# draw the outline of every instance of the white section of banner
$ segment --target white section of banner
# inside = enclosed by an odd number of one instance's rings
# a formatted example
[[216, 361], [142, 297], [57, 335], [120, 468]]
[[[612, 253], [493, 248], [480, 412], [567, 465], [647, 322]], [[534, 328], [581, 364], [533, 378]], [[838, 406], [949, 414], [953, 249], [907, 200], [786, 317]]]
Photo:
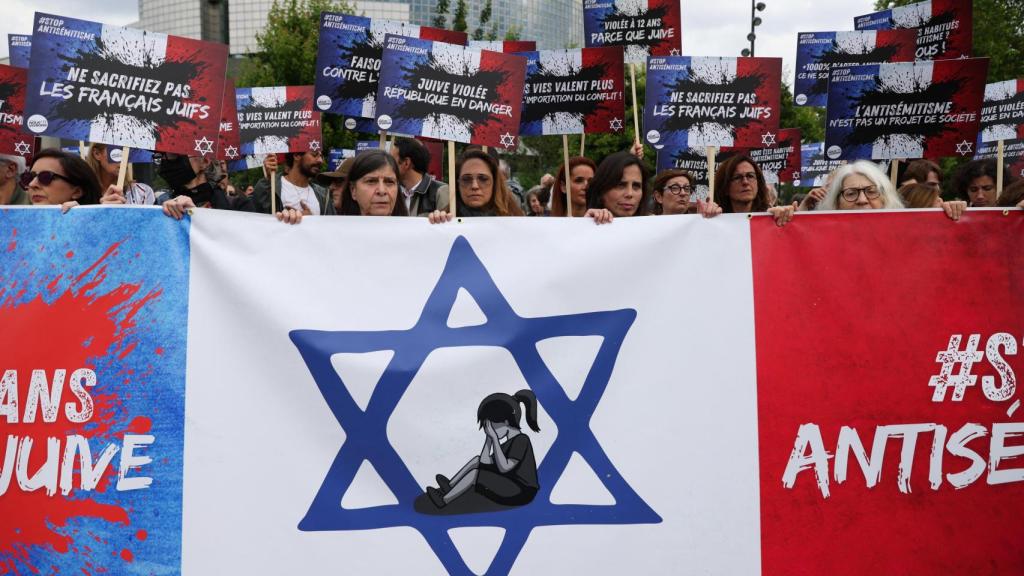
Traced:
[[[757, 574], [760, 570], [759, 491], [751, 255], [747, 217], [728, 215], [709, 220], [691, 216], [621, 219], [601, 227], [586, 219], [478, 219], [433, 226], [422, 219], [344, 217], [309, 219], [297, 226], [285, 226], [268, 217], [198, 209], [193, 217], [183, 507], [183, 573], [188, 574], [446, 574], [445, 566], [417, 529], [407, 526], [358, 531], [303, 531], [299, 529], [347, 437], [289, 335], [292, 330], [355, 331], [405, 331], [416, 326], [454, 246], [466, 241], [509, 306], [522, 319], [633, 309], [635, 313], [589, 426], [623, 483], [660, 517], [662, 522], [612, 525], [565, 524], [535, 527], [516, 557], [511, 574]], [[435, 473], [451, 474], [479, 450], [484, 437], [477, 422], [477, 406], [484, 395], [529, 387], [509, 348], [467, 344], [432, 350], [420, 365], [398, 367], [413, 378], [386, 425], [386, 438], [376, 436], [370, 444], [390, 442], [418, 484], [433, 485]], [[563, 455], [568, 470], [553, 484], [558, 503], [610, 505], [593, 460], [573, 449]], [[333, 495], [329, 513], [396, 502], [386, 485], [390, 471], [378, 464], [350, 463], [361, 470], [350, 492]], [[474, 528], [471, 515], [463, 515], [469, 526], [450, 528], [459, 541], [448, 544], [477, 572], [493, 558], [501, 521]], [[540, 404], [538, 433], [524, 426], [541, 468], [567, 423], [555, 417], [565, 406]], [[361, 380], [361, 404], [382, 359], [369, 357], [363, 363], [335, 354], [333, 369]], [[584, 358], [594, 343], [549, 341], [539, 346], [538, 360], [563, 350]], [[432, 321], [460, 326], [476, 314], [443, 310]], [[422, 515], [409, 508], [410, 523], [459, 517]], [[550, 371], [569, 380], [581, 369], [568, 366]], [[587, 397], [576, 382], [566, 382], [570, 398]], [[448, 272], [462, 274], [472, 266], [462, 257]], [[455, 307], [473, 310], [461, 291]], [[371, 395], [371, 412], [386, 399]], [[487, 323], [458, 330], [487, 330]]]

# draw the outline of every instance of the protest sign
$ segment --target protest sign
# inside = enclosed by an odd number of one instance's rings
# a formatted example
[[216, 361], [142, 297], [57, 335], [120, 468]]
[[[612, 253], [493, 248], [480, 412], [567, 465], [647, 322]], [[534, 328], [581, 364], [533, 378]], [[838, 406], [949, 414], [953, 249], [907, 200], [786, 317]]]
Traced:
[[190, 155], [213, 155], [219, 126], [228, 49], [226, 45], [114, 26], [36, 12], [28, 90], [32, 96], [26, 103], [26, 127], [34, 134]]
[[375, 134], [379, 131], [375, 118], [348, 117], [344, 119], [343, 124], [347, 130], [360, 133]]
[[525, 136], [614, 132], [622, 132], [625, 114], [623, 53], [621, 47], [607, 47], [520, 53], [528, 59], [519, 133]]
[[0, 65], [0, 154], [28, 158], [34, 154], [34, 138], [23, 130], [24, 112], [26, 96], [27, 77], [28, 73], [26, 69], [12, 66]]
[[831, 159], [905, 159], [971, 156], [979, 129], [988, 59], [962, 59], [845, 67], [832, 70], [829, 89], [826, 141], [826, 154]]
[[487, 50], [506, 53], [519, 53], [536, 51], [536, 41], [505, 40], [500, 41], [470, 40], [468, 44], [469, 47], [483, 50]]
[[825, 142], [802, 144], [801, 149], [801, 178], [793, 184], [800, 186], [823, 186], [829, 174], [844, 164], [846, 160], [828, 158], [825, 153]]
[[315, 85], [316, 105], [319, 110], [353, 117], [376, 118], [375, 110], [382, 55], [386, 35], [390, 34], [465, 45], [467, 37], [466, 33], [426, 27], [385, 19], [374, 19], [332, 12], [321, 12], [320, 32], [317, 56]]
[[708, 162], [705, 148], [690, 148], [686, 147], [678, 148], [665, 146], [657, 150], [656, 162], [657, 172], [673, 169], [686, 170], [693, 178], [690, 201], [707, 200], [709, 196]]
[[[150, 164], [154, 162], [154, 156], [152, 151], [130, 148], [129, 153], [128, 162], [132, 164]], [[123, 158], [123, 148], [118, 146], [108, 145], [106, 150], [108, 161], [112, 163], [120, 163]]]
[[517, 145], [526, 65], [525, 57], [475, 49], [452, 44], [388, 35], [385, 46], [378, 98], [378, 127], [404, 134], [511, 149]]
[[29, 68], [32, 38], [32, 35], [8, 34], [9, 60], [11, 66], [25, 68]]
[[986, 142], [1002, 140], [1024, 139], [1024, 78], [986, 84], [981, 123], [981, 141]]
[[[776, 184], [795, 181], [801, 179], [801, 156], [800, 129], [784, 129], [774, 133], [767, 134], [762, 147], [749, 149], [737, 148], [723, 148], [716, 153], [716, 162], [721, 163], [734, 156], [747, 155], [760, 167], [768, 184]], [[707, 171], [708, 167], [705, 148], [672, 148], [666, 146], [658, 150], [657, 159], [657, 172], [672, 169], [685, 169], [694, 176], [694, 192], [691, 196], [691, 200], [706, 199], [709, 182]]]
[[354, 157], [356, 154], [356, 150], [352, 149], [337, 149], [333, 148], [328, 151], [327, 159], [328, 171], [336, 171], [346, 159]]
[[222, 109], [218, 135], [217, 160], [237, 160], [241, 155], [240, 150], [241, 144], [238, 123], [237, 104], [234, 80], [226, 79]]
[[[1024, 139], [1004, 140], [1004, 164], [1006, 168], [1014, 178], [1024, 178]], [[997, 142], [981, 142], [979, 137], [978, 147], [973, 159], [978, 160], [996, 159], [998, 154], [997, 149]]]
[[915, 60], [938, 60], [970, 57], [972, 53], [973, 31], [973, 0], [926, 0], [922, 2], [906, 5], [856, 17], [854, 22], [856, 30], [879, 30], [897, 28], [917, 29], [917, 48], [915, 52]]
[[265, 156], [263, 155], [245, 155], [240, 158], [232, 161], [228, 161], [228, 171], [232, 173], [253, 169], [262, 169]]
[[849, 65], [878, 64], [885, 62], [913, 61], [917, 36], [913, 30], [862, 31], [798, 33], [797, 65], [794, 103], [799, 106], [825, 107], [827, 99], [829, 72], [832, 68]]
[[321, 150], [320, 112], [313, 108], [313, 86], [289, 86], [279, 87], [241, 88], [236, 90], [236, 102], [241, 148], [240, 153], [245, 155], [314, 151]]
[[710, 146], [761, 147], [763, 136], [778, 131], [780, 114], [781, 58], [684, 57], [652, 57], [648, 63], [644, 120], [647, 142], [680, 148]]
[[[356, 142], [356, 146], [355, 150], [357, 154], [366, 150], [373, 150], [378, 149], [382, 146], [379, 140], [360, 140]], [[385, 142], [384, 147], [386, 150], [390, 150], [390, 142]]]
[[585, 47], [623, 46], [625, 51], [625, 61], [632, 64], [643, 64], [649, 56], [681, 55], [681, 25], [680, 2], [673, 0], [584, 0], [584, 35]]

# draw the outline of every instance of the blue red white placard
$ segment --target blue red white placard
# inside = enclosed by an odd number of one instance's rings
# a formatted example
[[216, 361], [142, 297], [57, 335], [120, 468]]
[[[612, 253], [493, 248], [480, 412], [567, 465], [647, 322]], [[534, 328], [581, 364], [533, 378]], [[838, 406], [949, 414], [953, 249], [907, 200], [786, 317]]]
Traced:
[[231, 161], [239, 159], [241, 155], [241, 145], [238, 121], [236, 91], [234, 81], [228, 78], [225, 83], [225, 88], [218, 136], [217, 151], [217, 159]]
[[520, 134], [524, 136], [616, 132], [622, 132], [625, 115], [623, 51], [621, 47], [605, 47], [520, 53], [527, 58], [527, 71], [522, 105]]
[[398, 133], [510, 149], [517, 145], [527, 58], [451, 44], [389, 35], [385, 45], [377, 106], [378, 127]]
[[29, 67], [32, 40], [32, 35], [8, 34], [9, 60], [11, 66], [25, 68]]
[[973, 0], [925, 0], [925, 1], [889, 9], [856, 17], [854, 22], [856, 30], [880, 30], [896, 28], [916, 29], [918, 35], [915, 60], [933, 60], [972, 57], [973, 27]]
[[781, 58], [686, 57], [674, 56], [653, 58], [648, 61], [644, 122], [646, 141], [653, 145], [663, 144], [674, 147], [726, 146], [750, 148], [761, 146], [763, 136], [779, 130], [781, 77]]
[[356, 154], [356, 150], [352, 149], [337, 149], [333, 148], [328, 151], [327, 159], [328, 171], [335, 171], [339, 168], [343, 161], [349, 158], [353, 158]]
[[672, 169], [686, 170], [693, 178], [691, 184], [693, 188], [690, 199], [693, 203], [699, 200], [708, 200], [709, 193], [708, 165], [705, 148], [672, 148], [665, 146], [657, 151], [656, 164], [656, 169], [658, 173]]
[[632, 64], [643, 64], [649, 56], [681, 55], [681, 23], [680, 2], [673, 0], [584, 0], [584, 38], [586, 47], [623, 46], [625, 50], [625, 61]]
[[343, 125], [346, 130], [360, 133], [375, 134], [379, 132], [375, 118], [347, 117], [343, 121]]
[[961, 59], [957, 60], [926, 61], [847, 67], [832, 70], [829, 89], [826, 141], [826, 155], [832, 159], [893, 159], [934, 158], [951, 156], [968, 157], [974, 153], [974, 145], [979, 129], [989, 59]]
[[262, 169], [265, 156], [263, 155], [245, 155], [240, 158], [232, 161], [228, 161], [228, 171], [232, 173], [255, 169]]
[[218, 133], [228, 50], [226, 45], [114, 26], [36, 12], [28, 90], [34, 96], [26, 102], [26, 128], [34, 134], [190, 155], [213, 155]]
[[[129, 154], [128, 162], [132, 164], [150, 164], [154, 162], [154, 156], [152, 151], [131, 148]], [[108, 145], [106, 150], [108, 161], [112, 163], [120, 163], [123, 157], [123, 148], [118, 146]]]
[[[767, 134], [764, 143], [761, 147], [749, 149], [735, 148], [723, 148], [717, 152], [716, 162], [720, 163], [734, 156], [747, 155], [760, 167], [768, 184], [776, 184], [801, 180], [801, 129], [784, 129], [774, 133]], [[672, 169], [683, 169], [689, 171], [694, 177], [694, 188], [693, 200], [706, 198], [709, 182], [707, 171], [706, 148], [671, 148], [666, 146], [657, 151], [657, 172]]]
[[884, 62], [913, 61], [917, 36], [915, 31], [900, 29], [875, 31], [805, 32], [798, 34], [796, 79], [794, 89], [794, 101], [796, 105], [822, 107], [826, 105], [828, 89], [829, 71], [835, 67], [849, 65], [878, 64]]
[[[1024, 139], [1004, 140], [1004, 165], [1014, 178], [1020, 179], [1024, 179]], [[997, 158], [998, 154], [997, 142], [981, 142], [979, 137], [979, 143], [973, 159], [978, 160], [993, 159]], [[1004, 182], [1004, 186], [1010, 184]]]
[[313, 86], [308, 86], [240, 88], [236, 90], [236, 100], [241, 154], [246, 155], [313, 151], [322, 150], [320, 112], [313, 107]]
[[825, 153], [825, 142], [820, 142], [804, 144], [801, 147], [801, 179], [794, 184], [802, 186], [821, 186], [825, 184], [828, 175], [844, 164], [846, 160], [828, 158]]
[[986, 142], [1002, 140], [1024, 139], [1024, 78], [987, 84], [985, 90], [984, 104], [981, 123], [981, 141]]
[[26, 158], [33, 155], [35, 139], [23, 130], [24, 109], [26, 96], [26, 87], [28, 71], [24, 68], [4, 65], [0, 65], [0, 154]]
[[320, 31], [316, 67], [315, 90], [317, 108], [322, 111], [354, 117], [375, 118], [376, 95], [381, 67], [382, 54], [386, 35], [390, 34], [465, 45], [467, 38], [466, 33], [421, 26], [387, 19], [375, 19], [332, 12], [321, 12]]
[[536, 41], [522, 40], [506, 40], [502, 41], [470, 40], [468, 44], [469, 47], [484, 50], [488, 50], [506, 53], [520, 53], [537, 51]]

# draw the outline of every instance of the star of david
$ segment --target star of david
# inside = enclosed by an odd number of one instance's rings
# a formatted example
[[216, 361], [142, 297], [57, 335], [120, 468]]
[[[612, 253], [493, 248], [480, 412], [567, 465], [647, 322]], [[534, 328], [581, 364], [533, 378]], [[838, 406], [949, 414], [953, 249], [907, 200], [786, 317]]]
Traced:
[[319, 140], [311, 140], [309, 144], [309, 149], [313, 151], [317, 151], [321, 149], [321, 145]]
[[225, 156], [229, 159], [234, 159], [238, 158], [238, 149], [233, 146], [229, 146], [225, 148]]
[[500, 144], [507, 149], [512, 148], [515, 143], [515, 137], [508, 132], [500, 136]]
[[769, 147], [776, 145], [776, 139], [775, 135], [770, 132], [768, 132], [762, 135], [762, 144]]
[[961, 142], [956, 144], [956, 151], [958, 155], [965, 156], [973, 152], [973, 143], [965, 140]]
[[[465, 238], [459, 236], [454, 243], [440, 277], [412, 329], [382, 331], [332, 331], [298, 330], [289, 333], [328, 405], [347, 436], [299, 528], [304, 531], [348, 531], [410, 526], [421, 534], [449, 574], [472, 574], [448, 533], [448, 529], [472, 526], [496, 526], [506, 531], [487, 574], [508, 574], [534, 528], [542, 526], [650, 524], [662, 522], [660, 516], [637, 494], [616, 469], [588, 424], [609, 382], [619, 350], [636, 316], [635, 310], [625, 309], [541, 317], [522, 317], [513, 309]], [[512, 354], [530, 388], [559, 431], [537, 470], [541, 488], [530, 504], [501, 511], [470, 514], [428, 515], [414, 511], [413, 503], [424, 491], [385, 434], [391, 416], [428, 355], [438, 348], [489, 346], [505, 348]], [[552, 337], [602, 335], [603, 342], [577, 399], [571, 401], [537, 351], [536, 343]], [[331, 364], [331, 355], [342, 353], [364, 353], [391, 350], [394, 354], [363, 412]], [[551, 493], [575, 451], [585, 459], [614, 498], [613, 505], [555, 505], [550, 500]], [[364, 460], [369, 461], [398, 500], [397, 504], [350, 510], [338, 505]], [[446, 322], [461, 287], [472, 296], [488, 320], [482, 325], [452, 328]], [[448, 385], [445, 394], [458, 390]]]
[[198, 152], [204, 156], [213, 153], [213, 147], [212, 149], [213, 142], [209, 140], [205, 136], [199, 140], [195, 140], [195, 146], [194, 150]]
[[670, 56], [677, 56], [681, 55], [680, 49], [674, 48], [670, 50]]
[[623, 130], [623, 123], [622, 119], [617, 118], [613, 118], [610, 122], [610, 129], [617, 132]]
[[29, 144], [24, 141], [20, 141], [15, 144], [15, 152], [19, 154], [24, 156], [29, 154], [31, 150]]

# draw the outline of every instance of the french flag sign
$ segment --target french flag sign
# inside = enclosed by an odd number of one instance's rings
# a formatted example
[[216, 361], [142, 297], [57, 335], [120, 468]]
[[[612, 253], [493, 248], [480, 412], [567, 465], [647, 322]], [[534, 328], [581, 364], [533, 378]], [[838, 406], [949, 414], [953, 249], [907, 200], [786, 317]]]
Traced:
[[364, 17], [326, 11], [321, 12], [315, 83], [316, 106], [319, 110], [354, 117], [375, 118], [376, 97], [381, 69], [381, 61], [386, 35], [390, 34], [465, 45], [467, 38], [466, 33], [421, 26], [388, 19], [372, 19]]
[[483, 40], [471, 40], [467, 43], [469, 47], [483, 50], [487, 50], [506, 53], [511, 53], [532, 52], [537, 50], [536, 41], [518, 40], [491, 41]]
[[240, 155], [254, 155], [322, 150], [321, 125], [321, 113], [313, 107], [313, 86], [279, 86], [271, 87], [239, 88], [235, 90], [238, 125], [238, 137], [240, 144]]
[[1006, 140], [1024, 139], [1024, 78], [987, 84], [985, 88], [984, 103], [981, 122], [981, 141], [986, 142]]
[[23, 129], [26, 94], [27, 70], [19, 67], [0, 65], [0, 154], [25, 158], [33, 156], [35, 139]]
[[831, 71], [827, 112], [826, 139], [826, 154], [831, 159], [898, 159], [954, 157], [969, 157], [973, 152], [982, 117], [982, 108], [988, 64], [988, 58], [894, 63], [836, 68]]
[[915, 60], [931, 60], [967, 58], [972, 56], [973, 31], [973, 0], [926, 0], [921, 2], [910, 4], [856, 17], [854, 23], [856, 30], [884, 30], [898, 28], [914, 29], [917, 33], [917, 47], [915, 53]]
[[[1024, 368], [1023, 211], [980, 210], [954, 222], [939, 211], [801, 214], [780, 229], [769, 216], [663, 217], [618, 220], [607, 227], [569, 219], [477, 219], [437, 226], [418, 219], [312, 219], [292, 228], [258, 215], [201, 209], [179, 222], [152, 208], [74, 208], [70, 212], [32, 207], [0, 209], [0, 264], [6, 272], [0, 291], [0, 570], [9, 573], [357, 574], [374, 575], [643, 574], [810, 575], [1022, 573], [1024, 562], [1018, 540], [1024, 528], [1024, 416], [1017, 382]], [[325, 268], [321, 246], [350, 246]], [[296, 293], [333, 295], [328, 307], [295, 297]], [[949, 274], [950, 262], [971, 262], [970, 274]]]
[[225, 45], [36, 12], [35, 16], [26, 108], [25, 127], [32, 134], [197, 156], [214, 156], [218, 133], [228, 51]]
[[409, 38], [389, 34], [385, 43], [379, 89], [377, 95], [377, 122], [380, 129], [398, 133], [495, 147], [511, 151], [517, 146], [526, 67], [526, 57], [476, 49], [454, 44]]
[[521, 117], [520, 136], [530, 136], [568, 134], [622, 132], [625, 118], [623, 52], [621, 47], [604, 47], [519, 53], [527, 59], [527, 65]]
[[677, 56], [681, 54], [681, 4], [674, 0], [583, 0], [583, 14], [585, 47], [624, 46], [625, 61], [631, 64], [644, 64], [648, 57], [659, 56]]
[[767, 133], [779, 130], [782, 59], [778, 58], [750, 58], [673, 56], [648, 59], [644, 123], [646, 141], [652, 145], [703, 147], [708, 146], [759, 147]]
[[797, 53], [797, 66], [794, 101], [797, 106], [825, 107], [827, 101], [829, 73], [832, 68], [849, 65], [877, 64], [885, 62], [913, 61], [917, 36], [913, 30], [887, 30], [869, 31], [803, 32], [798, 34]]

